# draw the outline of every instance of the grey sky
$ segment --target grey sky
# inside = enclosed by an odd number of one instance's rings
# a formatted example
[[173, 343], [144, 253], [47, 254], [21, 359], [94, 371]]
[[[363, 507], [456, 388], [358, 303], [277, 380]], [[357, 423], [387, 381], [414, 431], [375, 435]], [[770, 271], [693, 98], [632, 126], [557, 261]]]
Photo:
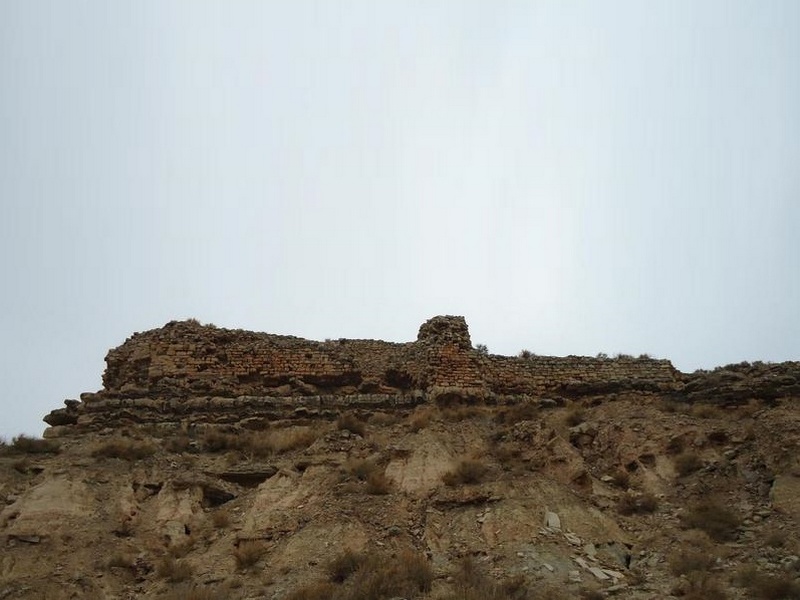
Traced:
[[41, 432], [41, 417], [65, 398], [98, 389], [106, 351], [133, 333], [179, 318], [313, 338], [356, 337], [412, 341], [421, 322], [437, 313], [466, 315], [474, 341], [506, 355], [525, 348], [541, 354], [652, 353], [687, 371], [736, 361], [800, 359], [800, 2], [773, 1], [455, 2], [215, 2], [154, 0], [141, 2], [0, 0], [0, 282], [0, 321], [3, 399], [0, 436]]

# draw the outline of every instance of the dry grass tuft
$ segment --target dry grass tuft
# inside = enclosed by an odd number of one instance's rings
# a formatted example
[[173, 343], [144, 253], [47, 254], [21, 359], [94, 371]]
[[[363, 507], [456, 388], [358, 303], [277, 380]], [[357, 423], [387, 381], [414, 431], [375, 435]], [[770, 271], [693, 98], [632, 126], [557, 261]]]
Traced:
[[480, 483], [484, 478], [487, 473], [488, 469], [484, 464], [476, 460], [461, 460], [456, 466], [454, 470], [444, 474], [441, 480], [448, 486], [454, 486], [464, 484], [473, 484]]
[[379, 469], [378, 465], [374, 460], [368, 459], [350, 459], [346, 465], [346, 469], [350, 474], [363, 481], [366, 481], [368, 477]]
[[22, 434], [13, 438], [9, 445], [4, 441], [0, 440], [0, 452], [11, 454], [55, 454], [60, 451], [60, 447], [58, 443], [52, 440], [40, 438], [36, 438]]
[[326, 571], [330, 582], [341, 583], [346, 580], [367, 562], [368, 558], [366, 554], [356, 552], [348, 549], [338, 556], [333, 559], [327, 566]]
[[433, 419], [437, 411], [433, 406], [421, 406], [416, 408], [409, 418], [409, 426], [412, 432], [417, 432], [427, 427]]
[[156, 571], [159, 576], [170, 582], [175, 583], [181, 582], [189, 579], [192, 575], [192, 570], [190, 565], [186, 562], [182, 560], [178, 560], [172, 556], [166, 556], [158, 563]]
[[236, 563], [238, 569], [243, 570], [249, 569], [257, 563], [264, 554], [266, 550], [262, 543], [256, 540], [243, 540], [234, 549], [233, 553]]
[[746, 565], [736, 574], [735, 581], [738, 586], [747, 588], [754, 598], [766, 600], [800, 600], [800, 583], [789, 574], [767, 575], [759, 572], [754, 565]]
[[495, 421], [500, 424], [509, 424], [538, 419], [540, 414], [540, 410], [538, 405], [528, 402], [523, 402], [513, 405], [505, 406], [497, 410], [495, 417]]
[[123, 437], [115, 437], [107, 440], [98, 445], [92, 452], [92, 457], [113, 458], [131, 461], [142, 460], [152, 456], [157, 449], [150, 443]]
[[584, 409], [581, 407], [577, 406], [571, 408], [567, 413], [564, 418], [565, 423], [569, 426], [573, 427], [578, 425], [584, 422], [586, 417]]
[[320, 436], [321, 432], [318, 428], [310, 427], [291, 427], [283, 429], [273, 429], [257, 432], [225, 432], [212, 429], [205, 432], [202, 441], [204, 449], [209, 452], [219, 452], [234, 451], [250, 457], [264, 457], [307, 448]]
[[215, 528], [219, 529], [223, 529], [228, 527], [231, 523], [231, 517], [230, 512], [226, 509], [218, 509], [212, 513], [212, 522]]
[[165, 600], [219, 600], [228, 597], [222, 590], [214, 588], [206, 588], [195, 586], [183, 586], [169, 592], [164, 596]]
[[618, 500], [617, 509], [620, 514], [625, 515], [642, 514], [653, 513], [658, 507], [658, 500], [656, 496], [650, 493], [636, 494], [630, 493], [626, 493]]
[[348, 551], [332, 561], [328, 568], [327, 581], [308, 584], [286, 596], [290, 600], [384, 600], [395, 597], [418, 598], [430, 591], [433, 578], [433, 573], [426, 559], [417, 553], [404, 550], [393, 556], [365, 555]]
[[131, 555], [124, 553], [116, 553], [109, 558], [106, 564], [107, 568], [116, 568], [129, 569], [133, 567], [134, 563], [134, 559]]
[[351, 433], [364, 437], [366, 430], [366, 424], [351, 413], [345, 413], [339, 417], [336, 423], [338, 429], [348, 431]]
[[703, 467], [703, 463], [699, 456], [690, 452], [683, 452], [674, 457], [674, 464], [676, 471], [680, 477], [685, 477], [697, 471]]
[[391, 480], [386, 475], [384, 471], [374, 471], [367, 476], [366, 483], [366, 492], [371, 495], [386, 495], [391, 492], [392, 484]]
[[462, 560], [452, 578], [455, 590], [441, 597], [441, 600], [559, 600], [567, 598], [558, 591], [551, 588], [543, 587], [539, 581], [534, 592], [529, 586], [524, 576], [517, 576], [499, 583], [484, 573], [472, 559], [468, 557]]
[[711, 538], [718, 542], [735, 540], [741, 520], [739, 516], [725, 506], [711, 499], [706, 499], [691, 507], [683, 516], [683, 522], [685, 526], [701, 530], [708, 534]]

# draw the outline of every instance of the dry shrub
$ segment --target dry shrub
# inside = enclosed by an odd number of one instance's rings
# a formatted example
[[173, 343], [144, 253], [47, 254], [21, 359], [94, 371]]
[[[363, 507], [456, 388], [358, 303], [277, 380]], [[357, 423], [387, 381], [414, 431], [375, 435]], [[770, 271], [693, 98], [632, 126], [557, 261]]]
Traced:
[[688, 576], [678, 594], [685, 600], [728, 600], [728, 594], [721, 585], [717, 578], [705, 573], [695, 571]]
[[302, 587], [290, 593], [284, 600], [337, 600], [342, 597], [339, 593], [341, 590], [331, 583], [325, 582], [316, 582]]
[[170, 582], [175, 583], [181, 582], [189, 579], [192, 575], [192, 570], [190, 565], [186, 562], [182, 560], [178, 560], [172, 556], [166, 556], [158, 563], [156, 571], [159, 576]]
[[391, 481], [383, 471], [374, 471], [367, 476], [366, 483], [366, 492], [371, 495], [385, 495], [390, 493], [391, 489]]
[[737, 529], [741, 521], [739, 516], [725, 506], [712, 499], [706, 499], [692, 506], [683, 516], [683, 522], [685, 526], [705, 531], [713, 540], [720, 542], [734, 540], [737, 535]]
[[169, 554], [176, 558], [180, 558], [186, 556], [194, 547], [197, 541], [193, 535], [190, 535], [185, 538], [170, 545], [168, 549]]
[[203, 435], [203, 446], [206, 451], [213, 452], [235, 451], [251, 457], [265, 457], [294, 450], [303, 449], [309, 446], [319, 437], [320, 433], [318, 429], [310, 427], [295, 427], [291, 428], [270, 430], [259, 432], [247, 432], [229, 433], [210, 429]]
[[674, 464], [676, 471], [680, 477], [684, 477], [701, 469], [703, 465], [703, 463], [699, 456], [690, 452], [684, 452], [674, 457]]
[[341, 583], [346, 580], [367, 562], [368, 555], [348, 549], [341, 554], [334, 558], [327, 566], [326, 570], [329, 581], [337, 583]]
[[619, 468], [611, 475], [612, 479], [612, 483], [616, 486], [624, 490], [628, 489], [630, 485], [630, 475], [624, 468]]
[[55, 441], [41, 438], [36, 438], [22, 434], [13, 438], [10, 445], [3, 442], [0, 448], [8, 453], [15, 454], [55, 454], [60, 451], [60, 447]]
[[378, 426], [389, 426], [394, 425], [399, 422], [399, 417], [393, 414], [382, 412], [377, 412], [372, 415], [369, 419], [369, 423]]
[[109, 569], [113, 568], [117, 568], [128, 569], [132, 568], [134, 564], [134, 558], [128, 554], [124, 553], [116, 553], [107, 561], [106, 565]]
[[99, 445], [92, 451], [92, 457], [114, 458], [132, 461], [141, 460], [152, 456], [156, 450], [154, 446], [147, 442], [121, 437], [117, 437], [106, 440]]
[[720, 416], [720, 411], [718, 407], [706, 404], [694, 404], [690, 410], [690, 414], [695, 417], [705, 419], [716, 418]]
[[264, 554], [266, 550], [262, 543], [256, 540], [243, 540], [234, 549], [233, 553], [237, 567], [241, 570], [245, 570], [255, 565], [261, 558]]
[[477, 406], [463, 405], [461, 406], [454, 406], [441, 409], [441, 414], [444, 419], [450, 422], [458, 422], [483, 416], [486, 412], [484, 408]]
[[783, 548], [786, 544], [788, 540], [788, 536], [786, 532], [779, 530], [775, 530], [768, 534], [765, 540], [765, 544], [773, 548]]
[[230, 525], [231, 521], [231, 515], [227, 509], [219, 509], [212, 513], [212, 522], [215, 528], [220, 529], [226, 528]]
[[345, 413], [338, 418], [336, 423], [338, 430], [345, 430], [357, 435], [364, 437], [366, 430], [366, 426], [364, 422], [359, 419], [353, 413]]
[[701, 549], [692, 547], [685, 547], [677, 550], [668, 556], [668, 561], [671, 572], [676, 576], [685, 575], [695, 572], [706, 572], [712, 569], [716, 561], [716, 555], [706, 546]]
[[585, 412], [582, 407], [572, 407], [567, 413], [564, 418], [565, 423], [569, 426], [577, 426], [585, 421]]
[[204, 431], [202, 439], [203, 448], [208, 452], [221, 452], [238, 449], [240, 445], [239, 436], [231, 433], [227, 433], [214, 428]]
[[538, 419], [539, 415], [539, 405], [528, 402], [522, 402], [514, 405], [505, 406], [497, 410], [495, 417], [495, 421], [500, 424], [509, 424]]
[[449, 594], [443, 596], [441, 600], [531, 600], [564, 598], [552, 590], [548, 590], [537, 585], [536, 595], [529, 589], [524, 576], [514, 577], [504, 582], [496, 582], [480, 570], [472, 558], [468, 557], [462, 560], [453, 576], [455, 590]]
[[681, 436], [676, 436], [670, 439], [666, 447], [666, 452], [671, 455], [677, 455], [682, 453], [685, 449], [685, 439]]
[[296, 590], [286, 597], [290, 600], [384, 600], [395, 597], [418, 598], [422, 594], [430, 591], [433, 578], [432, 570], [424, 556], [410, 551], [403, 551], [393, 556], [363, 554], [347, 551], [329, 563], [327, 571], [327, 581], [312, 583]]
[[213, 588], [205, 588], [194, 586], [182, 586], [167, 593], [163, 598], [166, 600], [218, 600], [227, 596], [222, 590]]
[[620, 514], [625, 515], [642, 514], [653, 513], [658, 507], [658, 500], [656, 496], [650, 493], [637, 494], [627, 493], [620, 497], [617, 505], [617, 509]]
[[196, 446], [192, 444], [191, 438], [187, 435], [178, 435], [165, 439], [162, 444], [165, 450], [169, 452], [178, 454], [183, 453], [190, 453], [197, 452]]
[[403, 551], [392, 559], [384, 557], [372, 557], [360, 568], [355, 572], [352, 578], [348, 598], [362, 600], [379, 600], [396, 596], [416, 596], [421, 592], [426, 592], [430, 591], [433, 579], [433, 573], [426, 559], [419, 554], [409, 551]]
[[442, 481], [448, 486], [454, 486], [462, 484], [475, 484], [481, 482], [484, 478], [488, 469], [484, 464], [476, 460], [468, 460], [460, 460], [454, 470], [446, 473], [442, 477]]
[[436, 412], [436, 408], [429, 406], [418, 407], [409, 417], [409, 426], [412, 432], [416, 432], [427, 427], [430, 423]]
[[380, 468], [374, 460], [366, 459], [352, 459], [347, 462], [346, 467], [347, 471], [352, 475], [363, 481], [367, 480], [368, 477]]
[[498, 462], [502, 464], [512, 463], [518, 460], [522, 455], [522, 450], [518, 445], [507, 442], [505, 443], [494, 443], [491, 447], [491, 453]]
[[736, 575], [735, 580], [738, 586], [747, 588], [754, 597], [765, 600], [800, 600], [800, 584], [789, 574], [769, 575], [759, 573], [753, 565], [748, 565], [740, 570]]
[[321, 433], [319, 429], [311, 427], [296, 427], [291, 429], [273, 430], [270, 432], [268, 437], [272, 452], [277, 453], [282, 453], [294, 450], [305, 449], [315, 442], [319, 437]]

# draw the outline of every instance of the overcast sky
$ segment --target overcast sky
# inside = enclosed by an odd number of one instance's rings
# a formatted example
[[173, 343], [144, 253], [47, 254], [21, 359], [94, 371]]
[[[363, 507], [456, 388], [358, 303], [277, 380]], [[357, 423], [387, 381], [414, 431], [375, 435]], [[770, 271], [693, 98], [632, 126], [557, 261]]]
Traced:
[[0, 0], [0, 309], [2, 414], [0, 436], [42, 432], [41, 416], [79, 393], [100, 389], [105, 353], [132, 333], [190, 317], [224, 326], [323, 339], [342, 337], [413, 341], [423, 320], [438, 314], [465, 315], [474, 340], [498, 354], [517, 354], [522, 348], [541, 354], [651, 353], [689, 371], [742, 360], [800, 360], [800, 2], [793, 0], [535, 1], [217, 1]]

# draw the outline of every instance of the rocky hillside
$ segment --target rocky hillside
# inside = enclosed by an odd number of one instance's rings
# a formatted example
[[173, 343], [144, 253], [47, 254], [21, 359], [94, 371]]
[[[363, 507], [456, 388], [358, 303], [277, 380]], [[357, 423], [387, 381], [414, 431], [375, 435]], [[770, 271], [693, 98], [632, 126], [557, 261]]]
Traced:
[[800, 363], [738, 365], [689, 375], [646, 357], [607, 359], [489, 356], [472, 348], [464, 321], [445, 316], [425, 323], [416, 342], [397, 344], [360, 340], [318, 342], [211, 328], [185, 322], [135, 336], [109, 354], [104, 388], [51, 413], [45, 439], [16, 438], [0, 448], [0, 598], [367, 599], [651, 599], [800, 598], [800, 411]]

